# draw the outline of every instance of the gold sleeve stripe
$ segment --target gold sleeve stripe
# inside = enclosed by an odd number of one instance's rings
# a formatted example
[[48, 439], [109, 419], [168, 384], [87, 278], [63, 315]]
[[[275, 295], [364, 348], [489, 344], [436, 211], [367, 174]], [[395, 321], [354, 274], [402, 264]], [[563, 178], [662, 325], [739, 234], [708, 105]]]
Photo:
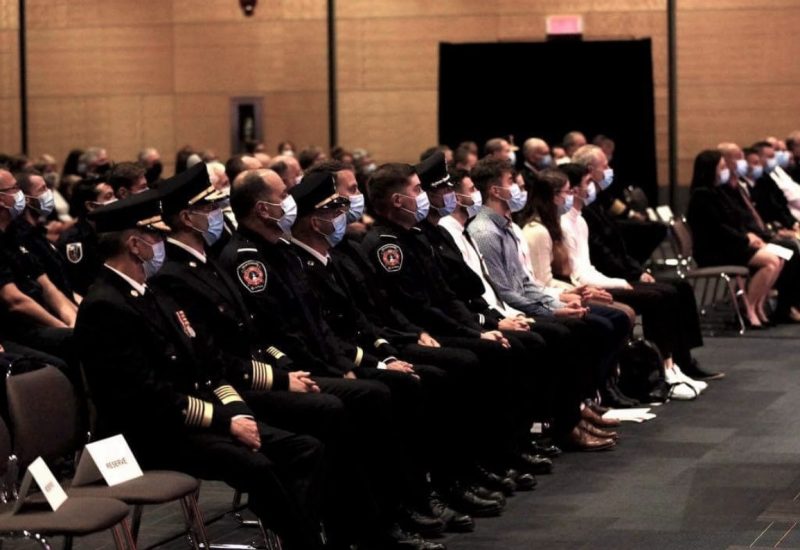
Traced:
[[211, 403], [192, 397], [188, 397], [188, 402], [185, 414], [185, 422], [188, 426], [197, 427], [210, 427], [213, 414], [213, 406]]
[[361, 347], [357, 347], [356, 355], [354, 361], [353, 361], [356, 367], [359, 367], [363, 358], [364, 354], [364, 352], [362, 348]]
[[226, 405], [233, 402], [240, 402], [244, 400], [241, 397], [232, 386], [228, 385], [224, 385], [215, 389], [214, 393], [223, 405]]
[[273, 382], [273, 371], [270, 365], [256, 360], [252, 360], [252, 368], [253, 372], [252, 379], [252, 389], [259, 391], [265, 391], [271, 389]]
[[275, 359], [279, 359], [285, 356], [286, 355], [277, 348], [273, 346], [270, 347], [266, 349], [267, 353], [274, 357]]
[[390, 343], [386, 340], [382, 338], [375, 340], [374, 344], [373, 345], [376, 349], [383, 345], [389, 344]]

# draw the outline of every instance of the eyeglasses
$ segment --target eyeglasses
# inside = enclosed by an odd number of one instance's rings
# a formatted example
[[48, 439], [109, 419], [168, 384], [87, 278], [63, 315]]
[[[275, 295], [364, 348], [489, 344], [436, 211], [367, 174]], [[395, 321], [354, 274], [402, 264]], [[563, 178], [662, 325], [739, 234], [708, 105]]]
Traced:
[[10, 194], [18, 192], [20, 189], [19, 185], [14, 184], [16, 185], [2, 189], [0, 189], [0, 193]]

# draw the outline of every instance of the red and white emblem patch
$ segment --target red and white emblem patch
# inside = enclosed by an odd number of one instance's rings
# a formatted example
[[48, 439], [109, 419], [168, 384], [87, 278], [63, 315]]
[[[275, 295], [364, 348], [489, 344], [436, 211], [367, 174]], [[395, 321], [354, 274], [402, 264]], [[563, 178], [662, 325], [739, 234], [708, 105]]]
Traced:
[[394, 272], [398, 271], [402, 268], [403, 258], [402, 250], [395, 244], [387, 244], [380, 247], [377, 251], [378, 259], [382, 267], [388, 272]]
[[254, 293], [262, 292], [267, 287], [267, 274], [265, 266], [261, 261], [249, 260], [239, 265], [237, 269], [237, 274], [240, 281], [249, 292]]
[[66, 254], [68, 261], [74, 264], [78, 263], [82, 260], [83, 256], [83, 250], [81, 242], [74, 242], [66, 244]]
[[176, 316], [185, 334], [190, 338], [196, 338], [196, 333], [190, 323], [187, 316], [183, 310], [176, 311]]

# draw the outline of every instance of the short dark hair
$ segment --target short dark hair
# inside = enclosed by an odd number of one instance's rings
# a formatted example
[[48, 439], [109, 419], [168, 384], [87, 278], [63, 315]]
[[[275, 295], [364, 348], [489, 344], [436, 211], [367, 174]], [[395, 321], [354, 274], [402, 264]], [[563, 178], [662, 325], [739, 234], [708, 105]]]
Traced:
[[764, 151], [762, 150], [768, 147], [773, 148], [774, 148], [773, 144], [767, 141], [758, 141], [752, 145], [752, 148], [756, 150], [756, 151], [759, 155]]
[[333, 160], [327, 160], [313, 165], [305, 171], [304, 175], [307, 176], [314, 173], [325, 172], [335, 173], [344, 170], [356, 171], [353, 165], [335, 159]]
[[743, 150], [743, 154], [745, 157], [749, 155], [755, 154], [759, 154], [759, 151], [753, 147], [745, 147]]
[[484, 157], [475, 166], [471, 172], [471, 177], [476, 186], [481, 192], [485, 196], [488, 191], [489, 187], [502, 179], [504, 173], [513, 173], [513, 168], [507, 160]]
[[31, 178], [35, 176], [41, 177], [43, 175], [38, 171], [31, 169], [15, 172], [13, 175], [24, 195], [30, 195], [32, 185]]
[[297, 158], [300, 165], [301, 169], [305, 171], [305, 170], [313, 165], [315, 161], [323, 152], [321, 148], [317, 146], [310, 146], [300, 152]]
[[453, 164], [455, 165], [466, 162], [470, 154], [474, 153], [472, 149], [469, 145], [465, 144], [460, 144], [456, 149], [453, 154]]
[[83, 218], [87, 213], [85, 202], [96, 202], [99, 194], [98, 190], [98, 186], [105, 182], [103, 179], [90, 176], [77, 183], [73, 189], [70, 201], [70, 214], [76, 218]]
[[188, 159], [194, 152], [193, 148], [189, 145], [185, 145], [176, 152], [175, 171], [176, 175], [186, 171], [188, 167], [187, 164]]
[[462, 187], [463, 180], [468, 177], [470, 177], [470, 173], [467, 169], [454, 168], [449, 171], [450, 180], [455, 189], [460, 190]]
[[259, 201], [263, 200], [266, 193], [266, 188], [264, 180], [264, 172], [261, 170], [248, 170], [241, 182], [232, 186], [230, 198], [231, 203], [231, 207], [235, 216], [238, 220], [242, 220], [248, 217]]
[[484, 155], [490, 155], [494, 153], [502, 150], [502, 145], [505, 140], [504, 138], [492, 138], [485, 143], [484, 148]]
[[225, 164], [225, 171], [229, 181], [232, 184], [237, 176], [242, 172], [246, 170], [247, 166], [243, 160], [245, 155], [238, 154], [229, 158]]
[[565, 174], [569, 180], [570, 186], [572, 188], [579, 186], [583, 178], [590, 170], [586, 165], [570, 162], [558, 166], [557, 169]]
[[388, 163], [380, 166], [371, 176], [367, 183], [367, 187], [370, 203], [377, 213], [385, 213], [387, 209], [387, 205], [392, 195], [402, 191], [408, 183], [408, 179], [415, 174], [415, 170], [413, 166], [402, 163]]
[[115, 195], [122, 187], [129, 189], [142, 177], [145, 175], [145, 168], [137, 162], [122, 162], [113, 166], [108, 175], [108, 183], [113, 188]]
[[99, 233], [97, 237], [97, 251], [101, 260], [106, 260], [119, 254], [124, 250], [123, 242], [131, 230], [113, 232]]

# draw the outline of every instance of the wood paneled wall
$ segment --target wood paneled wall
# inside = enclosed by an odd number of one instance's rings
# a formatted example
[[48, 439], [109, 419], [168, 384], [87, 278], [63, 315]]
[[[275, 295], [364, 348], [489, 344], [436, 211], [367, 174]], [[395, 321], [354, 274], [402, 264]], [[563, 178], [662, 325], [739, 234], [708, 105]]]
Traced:
[[[28, 0], [29, 96], [30, 153], [51, 152], [61, 159], [71, 147], [104, 144], [115, 159], [130, 158], [145, 144], [160, 148], [168, 161], [183, 144], [212, 149], [225, 158], [229, 153], [229, 97], [263, 96], [265, 139], [271, 152], [281, 139], [291, 139], [299, 145], [327, 144], [326, 45], [325, 0], [261, 0], [253, 18], [243, 18], [236, 0]], [[667, 181], [666, 0], [438, 0], [338, 0], [337, 5], [339, 116], [340, 143], [347, 147], [367, 146], [379, 160], [414, 160], [422, 149], [437, 142], [438, 42], [543, 41], [546, 15], [572, 13], [585, 15], [585, 39], [594, 40], [650, 37], [653, 41], [657, 154], [660, 184]], [[727, 139], [747, 144], [770, 133], [783, 136], [800, 125], [800, 64], [793, 62], [796, 31], [800, 26], [800, 3], [794, 0], [679, 0], [678, 5], [679, 130], [680, 182], [689, 183], [692, 159], [699, 150]], [[15, 151], [19, 148], [16, 0], [0, 0], [0, 150]]]

